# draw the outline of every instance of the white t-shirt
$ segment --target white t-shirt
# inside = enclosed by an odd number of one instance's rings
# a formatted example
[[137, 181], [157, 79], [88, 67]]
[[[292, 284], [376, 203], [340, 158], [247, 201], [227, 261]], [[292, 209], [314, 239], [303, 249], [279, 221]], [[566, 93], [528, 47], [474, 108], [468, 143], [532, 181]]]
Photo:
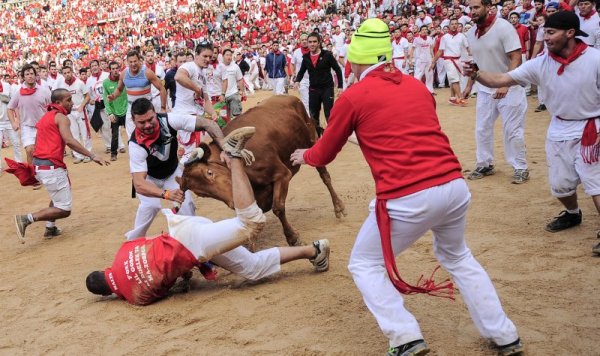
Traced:
[[[7, 111], [7, 103], [0, 101], [0, 129], [7, 129], [12, 127], [8, 118]], [[0, 84], [2, 87], [2, 92], [0, 95], [5, 99], [10, 100], [11, 94], [11, 85], [5, 82], [0, 82]], [[0, 144], [1, 146], [1, 141]]]
[[[155, 75], [160, 79], [158, 80], [164, 81], [166, 74], [165, 70], [164, 69], [161, 65], [157, 64], [156, 63], [155, 70]], [[153, 85], [151, 85], [151, 95], [153, 98], [160, 95], [160, 91]]]
[[457, 20], [461, 25], [462, 23], [463, 27], [471, 21], [471, 18], [467, 16], [463, 15]]
[[[147, 163], [148, 153], [144, 148], [137, 144], [130, 141], [128, 147], [129, 147], [129, 151], [130, 173], [148, 172]], [[176, 130], [181, 130], [189, 132], [193, 132], [195, 129], [196, 118], [194, 115], [190, 115], [173, 113], [169, 113], [167, 120], [169, 125]], [[161, 152], [165, 157], [169, 157], [169, 152]]]
[[431, 37], [427, 36], [425, 40], [419, 36], [414, 39], [412, 46], [414, 49], [414, 56], [415, 62], [427, 62], [433, 60], [431, 55], [432, 49], [434, 42]]
[[[202, 114], [204, 111], [202, 106], [198, 105], [195, 101], [194, 91], [186, 88], [176, 81], [176, 97], [174, 110], [178, 113], [195, 114]], [[207, 88], [207, 81], [202, 69], [193, 61], [182, 64], [177, 71], [184, 70], [188, 73], [190, 79], [208, 93]]]
[[60, 74], [57, 73], [57, 75], [56, 79], [53, 79], [49, 74], [46, 81], [46, 82], [50, 90], [56, 89], [57, 88], [56, 85], [58, 81], [64, 80], [64, 77]]
[[587, 20], [580, 16], [577, 10], [577, 14], [579, 18], [581, 31], [582, 31], [588, 34], [588, 37], [577, 37], [590, 46], [596, 46], [597, 44], [598, 33], [600, 32], [600, 16], [596, 12]]
[[423, 19], [419, 18], [418, 17], [415, 21], [415, 24], [419, 30], [422, 26], [426, 26], [430, 25], [432, 23], [432, 19], [427, 14]]
[[88, 78], [86, 83], [90, 91], [90, 97], [92, 102], [95, 102], [103, 100], [103, 81], [109, 77], [109, 73], [105, 72], [100, 72], [100, 75], [98, 79], [92, 75]]
[[[485, 34], [478, 38], [475, 36], [476, 27], [471, 28], [466, 35], [471, 52], [475, 61], [480, 69], [487, 72], [504, 73], [508, 72], [510, 63], [507, 53], [515, 51], [521, 51], [521, 45], [520, 40], [515, 28], [507, 21], [503, 19], [496, 19], [491, 27]], [[483, 92], [490, 93], [494, 93], [496, 89], [486, 87], [478, 82], [478, 88]]]
[[[295, 71], [295, 75], [297, 75], [301, 67], [302, 62], [303, 60], [303, 56], [302, 51], [299, 47], [293, 51], [292, 56], [291, 64], [294, 65]], [[304, 75], [302, 81], [302, 82], [306, 81], [307, 83], [308, 81], [309, 74], [307, 70]]]
[[221, 69], [222, 65], [221, 63], [217, 63], [216, 66], [212, 64], [209, 64], [208, 67], [203, 70], [206, 78], [207, 88], [207, 92], [210, 97], [219, 96], [221, 95], [222, 91]]
[[222, 64], [221, 77], [223, 81], [227, 80], [227, 89], [224, 97], [228, 97], [238, 93], [238, 89], [237, 82], [243, 78], [242, 72], [237, 64], [232, 61], [229, 65]]
[[469, 47], [467, 39], [463, 33], [458, 33], [453, 36], [449, 33], [445, 33], [441, 38], [440, 43], [439, 50], [443, 50], [443, 55], [447, 57], [460, 57], [463, 51], [464, 50]]
[[[558, 75], [560, 64], [550, 57], [548, 53], [544, 54], [524, 63], [514, 70], [507, 73], [516, 81], [522, 85], [530, 83], [540, 86], [543, 90], [545, 104], [553, 115], [547, 134], [548, 141], [560, 141], [581, 138], [586, 122], [584, 119], [596, 117], [600, 117], [600, 61], [600, 51], [594, 48], [588, 48], [582, 55], [573, 62], [566, 66], [562, 74]], [[595, 124], [600, 128], [600, 120]], [[557, 119], [558, 116], [567, 120]]]
[[392, 55], [393, 59], [395, 59], [404, 58], [406, 53], [408, 53], [408, 49], [410, 48], [410, 44], [406, 38], [402, 37], [398, 40], [394, 39], [393, 41], [392, 39], [392, 51], [393, 49]]
[[332, 42], [334, 46], [338, 51], [339, 53], [339, 49], [344, 45], [345, 41], [345, 34], [344, 32], [340, 32], [340, 34], [332, 34], [331, 37]]
[[67, 89], [71, 94], [72, 96], [73, 107], [73, 111], [80, 107], [84, 100], [85, 95], [89, 93], [89, 89], [87, 85], [82, 82], [79, 78], [75, 78], [74, 82], [69, 86], [64, 79], [60, 82], [57, 83], [57, 88]]

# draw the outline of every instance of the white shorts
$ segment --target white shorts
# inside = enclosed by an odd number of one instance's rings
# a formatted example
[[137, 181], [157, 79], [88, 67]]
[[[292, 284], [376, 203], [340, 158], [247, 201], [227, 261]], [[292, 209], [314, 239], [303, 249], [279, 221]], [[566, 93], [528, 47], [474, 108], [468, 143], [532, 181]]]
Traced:
[[585, 193], [591, 196], [600, 195], [600, 162], [589, 164], [584, 162], [580, 152], [580, 138], [575, 140], [557, 141], [546, 140], [546, 149], [549, 183], [551, 187], [551, 192], [554, 197], [560, 198], [570, 196], [574, 194], [579, 183], [583, 185]]
[[24, 148], [25, 147], [35, 145], [37, 130], [35, 127], [22, 125], [20, 128], [21, 134], [21, 140]]
[[[446, 71], [446, 73], [449, 83], [456, 83], [460, 82], [462, 74], [461, 74], [452, 61], [448, 59], [444, 59], [444, 63]], [[461, 65], [459, 60], [455, 59], [456, 64], [460, 66]]]
[[72, 196], [70, 184], [67, 171], [62, 168], [57, 168], [45, 170], [39, 169], [36, 165], [36, 179], [43, 184], [50, 195], [54, 207], [66, 211], [71, 211], [72, 203]]

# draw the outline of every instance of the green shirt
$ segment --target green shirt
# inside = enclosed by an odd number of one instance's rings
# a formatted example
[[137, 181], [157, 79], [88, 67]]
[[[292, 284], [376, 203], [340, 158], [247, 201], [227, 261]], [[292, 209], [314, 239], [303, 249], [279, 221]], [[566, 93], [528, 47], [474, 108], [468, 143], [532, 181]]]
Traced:
[[114, 100], [115, 101], [110, 102], [107, 96], [111, 94], [115, 91], [119, 81], [113, 81], [108, 78], [102, 82], [103, 90], [103, 101], [105, 105], [105, 112], [109, 115], [113, 114], [116, 116], [125, 116], [128, 108], [128, 104], [126, 91], [122, 91], [119, 97]]

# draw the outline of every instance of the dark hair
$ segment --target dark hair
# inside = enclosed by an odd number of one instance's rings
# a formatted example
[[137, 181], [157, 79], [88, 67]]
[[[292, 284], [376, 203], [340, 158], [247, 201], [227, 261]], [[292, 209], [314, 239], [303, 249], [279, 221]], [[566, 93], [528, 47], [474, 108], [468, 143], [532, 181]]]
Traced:
[[96, 59], [92, 59], [94, 60], [91, 60], [89, 64], [90, 64], [90, 68], [91, 66], [94, 62], [99, 66], [100, 64], [98, 60]]
[[79, 72], [80, 73], [87, 73], [88, 69], [87, 67], [84, 67], [80, 69]]
[[222, 54], [224, 55], [228, 52], [234, 53], [233, 52], [230, 48], [227, 48], [223, 50]]
[[[485, 6], [492, 6], [492, 1], [490, 0], [481, 0], [482, 5]], [[513, 1], [514, 3], [514, 0]]]
[[181, 51], [179, 53], [178, 51], [175, 55], [175, 58], [180, 57], [186, 57], [186, 53]]
[[422, 25], [419, 29], [419, 31], [422, 31], [423, 27], [424, 28], [428, 29], [428, 26], [426, 25]]
[[44, 65], [40, 65], [39, 68], [42, 69], [46, 69], [48, 68]]
[[131, 105], [131, 113], [133, 118], [135, 118], [135, 115], [143, 115], [150, 111], [155, 112], [154, 107], [152, 103], [149, 99], [145, 98], [137, 98]]
[[73, 61], [69, 59], [67, 59], [63, 61], [63, 67], [68, 65], [65, 64], [68, 62], [73, 63]]
[[214, 51], [214, 48], [211, 42], [205, 40], [201, 42], [196, 46], [195, 51], [196, 54], [200, 54], [202, 51], [207, 50]]
[[35, 76], [36, 75], [37, 77], [37, 72], [35, 68], [30, 64], [25, 64], [21, 69], [20, 74], [22, 78], [24, 78], [25, 72], [31, 70], [33, 70]]
[[141, 57], [138, 51], [134, 50], [132, 50], [127, 53], [126, 58], [135, 57], [139, 59], [141, 59]]
[[51, 102], [53, 103], [57, 103], [64, 98], [65, 95], [69, 93], [68, 89], [60, 88], [52, 91], [51, 96]]
[[61, 70], [61, 72], [65, 70], [66, 69], [68, 69], [72, 71], [72, 68], [69, 66], [63, 66]]
[[103, 271], [94, 271], [87, 276], [86, 281], [86, 286], [89, 291], [94, 294], [106, 296], [112, 294], [112, 291], [109, 286], [107, 282]]
[[56, 65], [57, 65], [55, 61], [50, 61], [49, 63], [49, 67], [54, 67], [52, 66], [56, 67]]
[[116, 65], [120, 67], [120, 64], [117, 62], [113, 60], [113, 62], [112, 60], [109, 64], [109, 70], [112, 65]]
[[35, 66], [39, 66], [39, 63], [37, 61], [33, 61], [29, 63], [30, 65]]

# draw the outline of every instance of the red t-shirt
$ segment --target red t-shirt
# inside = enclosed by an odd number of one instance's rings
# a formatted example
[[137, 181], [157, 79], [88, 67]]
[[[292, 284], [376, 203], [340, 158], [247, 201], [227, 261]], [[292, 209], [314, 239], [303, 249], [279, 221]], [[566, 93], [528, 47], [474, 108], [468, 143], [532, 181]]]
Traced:
[[314, 68], [316, 68], [317, 62], [320, 55], [320, 53], [315, 55], [311, 54], [309, 55], [312, 63]]
[[199, 263], [196, 257], [178, 241], [165, 233], [154, 238], [141, 238], [131, 241], [125, 242], [118, 251], [111, 268], [105, 269], [105, 277], [113, 293], [134, 305], [147, 305], [165, 296], [177, 279]]
[[36, 125], [37, 133], [36, 138], [36, 142], [33, 156], [40, 159], [49, 160], [57, 167], [63, 168], [67, 169], [63, 160], [66, 142], [62, 138], [58, 126], [55, 121], [55, 117], [58, 111], [52, 110], [45, 113]]
[[401, 197], [457, 179], [462, 177], [461, 167], [457, 158], [451, 148], [447, 136], [442, 132], [436, 112], [435, 101], [423, 83], [411, 76], [403, 74], [395, 68], [392, 72], [384, 72], [383, 66], [371, 71], [361, 80], [346, 90], [335, 103], [331, 113], [327, 129], [314, 146], [305, 152], [304, 159], [308, 165], [318, 167], [325, 166], [333, 160], [345, 144], [349, 136], [355, 131], [363, 154], [370, 167], [375, 182], [377, 197], [381, 199], [392, 199]]
[[530, 37], [530, 33], [529, 28], [520, 24], [515, 28], [519, 36], [519, 37], [521, 44], [521, 53], [526, 53], [527, 51], [526, 45], [525, 42], [529, 41]]

